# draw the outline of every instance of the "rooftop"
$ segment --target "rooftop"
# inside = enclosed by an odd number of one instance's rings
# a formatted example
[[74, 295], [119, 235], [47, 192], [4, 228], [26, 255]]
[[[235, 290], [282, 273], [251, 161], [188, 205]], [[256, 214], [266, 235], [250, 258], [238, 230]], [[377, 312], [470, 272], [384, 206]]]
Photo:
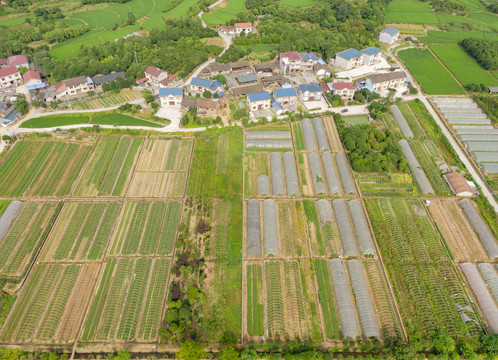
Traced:
[[101, 84], [109, 82], [114, 81], [118, 78], [125, 78], [125, 73], [123, 72], [116, 72], [116, 73], [105, 75], [103, 75], [92, 77], [92, 81], [93, 81], [95, 85], [101, 85]]
[[353, 84], [349, 82], [338, 83], [334, 82], [333, 84], [333, 88], [336, 90], [345, 90], [343, 89], [355, 90], [355, 88]]
[[383, 52], [379, 49], [375, 47], [369, 47], [367, 48], [362, 50], [361, 52], [365, 53], [369, 55], [376, 55]]
[[270, 99], [270, 95], [268, 92], [264, 91], [263, 92], [253, 93], [248, 95], [249, 99], [250, 102], [266, 100]]
[[242, 84], [243, 83], [245, 83], [254, 82], [258, 80], [258, 76], [256, 75], [249, 75], [245, 76], [237, 77], [237, 81]]
[[373, 83], [379, 83], [387, 81], [402, 79], [406, 78], [406, 73], [403, 71], [397, 71], [393, 72], [374, 75], [369, 78], [372, 82]]
[[8, 65], [11, 66], [15, 66], [28, 63], [28, 59], [27, 56], [23, 55], [16, 55], [8, 57]]
[[301, 60], [301, 57], [298, 52], [292, 51], [288, 52], [285, 52], [280, 54], [280, 58], [287, 58], [291, 60]]
[[463, 175], [457, 172], [453, 172], [445, 175], [446, 178], [450, 186], [454, 191], [455, 194], [461, 194], [459, 193], [469, 192], [473, 193], [473, 190], [467, 182]]
[[381, 31], [381, 33], [387, 33], [392, 36], [393, 36], [399, 33], [399, 30], [397, 28], [393, 27], [389, 27]]
[[286, 97], [295, 96], [297, 95], [296, 90], [292, 88], [287, 88], [289, 89], [278, 89], [274, 91], [274, 96], [275, 98]]
[[217, 109], [219, 105], [218, 102], [210, 100], [198, 99], [195, 106], [199, 108], [213, 109]]
[[217, 80], [212, 80], [200, 78], [192, 78], [191, 82], [191, 86], [192, 85], [209, 89], [213, 91], [222, 86], [222, 83]]
[[34, 79], [39, 80], [41, 80], [41, 77], [39, 73], [33, 70], [28, 70], [23, 76], [23, 78], [25, 82], [29, 82], [29, 81]]
[[64, 84], [68, 87], [76, 86], [87, 82], [87, 78], [84, 76], [81, 76], [73, 78], [64, 80], [63, 79]]
[[252, 27], [252, 23], [250, 22], [247, 22], [243, 23], [236, 23], [233, 25], [237, 28], [245, 28]]
[[236, 96], [246, 95], [263, 91], [263, 89], [261, 85], [257, 84], [253, 85], [251, 85], [239, 87], [232, 89], [233, 94]]
[[156, 67], [152, 66], [148, 66], [146, 70], [145, 69], [145, 73], [150, 75], [154, 77], [159, 77], [162, 73], [166, 72], [165, 71]]
[[359, 50], [352, 48], [343, 51], [336, 54], [336, 57], [339, 56], [345, 59], [350, 60], [354, 58], [360, 58], [363, 54]]
[[299, 88], [301, 92], [307, 92], [305, 91], [312, 92], [320, 92], [322, 91], [320, 86], [317, 84], [302, 84], [304, 85], [300, 85]]
[[0, 69], [0, 77], [11, 75], [19, 72], [19, 70], [14, 66], [8, 66], [10, 67], [5, 67], [7, 68]]
[[159, 91], [159, 96], [167, 96], [171, 95], [176, 96], [183, 96], [183, 89], [181, 88], [160, 88]]
[[308, 61], [312, 60], [314, 61], [318, 61], [319, 59], [317, 55], [313, 53], [301, 53], [300, 56], [303, 61]]

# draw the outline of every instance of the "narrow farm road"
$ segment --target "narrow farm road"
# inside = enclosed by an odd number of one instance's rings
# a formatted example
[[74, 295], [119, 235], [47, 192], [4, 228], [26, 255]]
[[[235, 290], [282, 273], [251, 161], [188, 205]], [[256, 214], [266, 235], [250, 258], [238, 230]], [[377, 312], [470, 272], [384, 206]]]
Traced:
[[[206, 28], [207, 26], [203, 19], [202, 18], [203, 13], [204, 15], [204, 11], [200, 11], [202, 12], [198, 13], [198, 16], [200, 19], [203, 27]], [[207, 7], [210, 9], [218, 5], [224, 1], [225, 0], [220, 0]]]

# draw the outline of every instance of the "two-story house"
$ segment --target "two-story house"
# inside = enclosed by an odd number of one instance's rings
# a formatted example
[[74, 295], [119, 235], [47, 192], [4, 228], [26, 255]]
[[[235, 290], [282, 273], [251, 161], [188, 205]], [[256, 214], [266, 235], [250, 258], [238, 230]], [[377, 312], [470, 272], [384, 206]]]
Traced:
[[306, 71], [313, 71], [313, 66], [318, 63], [319, 59], [317, 55], [313, 53], [301, 53], [300, 56], [302, 61], [301, 64], [301, 70]]
[[168, 78], [168, 73], [165, 71], [156, 67], [152, 66], [148, 66], [146, 70], [144, 72], [145, 76], [152, 85], [159, 87], [161, 81], [166, 80], [164, 79]]
[[379, 41], [382, 43], [391, 45], [392, 44], [397, 41], [397, 40], [399, 36], [400, 32], [397, 28], [393, 27], [389, 27], [385, 29], [380, 32], [379, 37]]
[[60, 98], [66, 95], [71, 96], [80, 94], [85, 93], [94, 89], [94, 85], [90, 77], [80, 76], [74, 78], [63, 80], [59, 82], [55, 85], [56, 91], [56, 97]]
[[269, 93], [265, 91], [262, 92], [254, 93], [248, 95], [247, 98], [249, 109], [252, 111], [262, 110], [266, 110], [270, 108], [271, 102], [271, 98]]
[[353, 48], [349, 49], [336, 54], [335, 61], [335, 66], [345, 70], [350, 70], [364, 64], [364, 54], [360, 51]]
[[330, 83], [329, 86], [331, 90], [333, 95], [338, 95], [344, 100], [352, 100], [354, 96], [355, 92], [355, 88], [353, 84], [350, 82], [333, 82], [335, 83]]
[[236, 34], [245, 33], [246, 35], [252, 32], [253, 32], [253, 27], [251, 22], [247, 22], [245, 23], [235, 23], [234, 25], [236, 30]]
[[19, 70], [21, 67], [28, 68], [29, 68], [29, 60], [27, 56], [23, 55], [12, 55], [14, 56], [9, 56], [7, 59], [7, 65], [10, 66], [16, 66]]
[[302, 61], [301, 57], [298, 52], [293, 51], [289, 51], [291, 52], [285, 52], [280, 54], [279, 62], [281, 70], [282, 70], [283, 74], [290, 74], [298, 72], [301, 70]]
[[168, 106], [173, 106], [180, 107], [182, 103], [183, 95], [183, 89], [181, 88], [160, 88], [159, 91], [159, 96], [161, 104], [161, 106], [165, 107]]
[[370, 77], [365, 79], [365, 87], [371, 88], [377, 92], [384, 90], [393, 89], [399, 88], [405, 84], [406, 77], [406, 73], [403, 71], [397, 71], [393, 72], [374, 75]]
[[379, 49], [375, 47], [370, 47], [362, 50], [361, 51], [363, 54], [363, 63], [366, 65], [372, 65], [380, 62], [382, 59], [381, 54], [382, 56], [382, 50]]
[[304, 102], [313, 101], [317, 101], [321, 100], [322, 92], [321, 87], [317, 84], [305, 84], [299, 86], [299, 91], [301, 99]]
[[0, 70], [0, 88], [6, 88], [12, 86], [16, 86], [22, 84], [23, 79], [22, 78], [21, 74], [17, 67], [13, 66], [9, 66]]
[[39, 73], [38, 72], [33, 70], [29, 70], [23, 75], [23, 79], [26, 86], [29, 87], [35, 86], [42, 83], [41, 77]]
[[208, 91], [214, 94], [220, 90], [221, 90], [223, 84], [220, 81], [200, 78], [193, 78], [188, 86], [188, 91], [192, 92], [193, 93], [203, 93], [204, 91]]
[[295, 89], [293, 88], [287, 88], [285, 89], [278, 89], [274, 91], [273, 95], [276, 101], [280, 104], [284, 106], [289, 106], [296, 105], [297, 103], [297, 93]]

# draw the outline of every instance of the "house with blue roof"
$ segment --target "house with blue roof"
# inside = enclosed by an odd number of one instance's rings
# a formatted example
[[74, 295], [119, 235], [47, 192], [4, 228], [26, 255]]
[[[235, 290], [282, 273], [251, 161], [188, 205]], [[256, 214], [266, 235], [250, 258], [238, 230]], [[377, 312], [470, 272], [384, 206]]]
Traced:
[[276, 101], [283, 106], [289, 106], [296, 105], [298, 99], [296, 90], [293, 88], [281, 88], [283, 89], [278, 89], [273, 92], [273, 96]]
[[181, 88], [160, 88], [159, 91], [159, 97], [161, 104], [161, 106], [165, 107], [168, 106], [175, 106], [180, 107], [182, 103], [183, 95], [183, 89]]
[[250, 111], [266, 110], [270, 108], [271, 102], [271, 98], [269, 93], [265, 91], [261, 92], [260, 92], [248, 94], [247, 99], [248, 104]]
[[371, 65], [379, 63], [382, 59], [382, 50], [379, 49], [375, 47], [369, 47], [360, 51], [363, 53], [363, 63], [366, 65]]
[[317, 101], [321, 100], [322, 92], [322, 91], [321, 87], [317, 84], [305, 84], [299, 86], [299, 93], [302, 101], [304, 102], [313, 101]]
[[214, 94], [220, 90], [221, 90], [223, 84], [219, 81], [217, 80], [213, 80], [195, 77], [194, 79], [193, 77], [188, 87], [188, 91], [194, 93], [203, 93], [204, 91], [208, 91]]
[[359, 66], [363, 65], [364, 59], [364, 55], [361, 51], [351, 48], [344, 51], [337, 53], [335, 59], [335, 66], [342, 69], [346, 70], [350, 70]]
[[284, 109], [282, 105], [274, 99], [271, 100], [271, 105], [274, 111], [277, 115], [280, 115], [284, 113]]
[[396, 42], [399, 36], [400, 32], [397, 28], [393, 27], [389, 27], [385, 29], [380, 32], [379, 37], [379, 41], [382, 43], [386, 44], [391, 45], [395, 42]]
[[317, 55], [314, 53], [300, 53], [299, 56], [300, 56], [302, 60], [301, 65], [301, 70], [306, 71], [313, 71], [313, 66], [318, 63], [319, 59]]

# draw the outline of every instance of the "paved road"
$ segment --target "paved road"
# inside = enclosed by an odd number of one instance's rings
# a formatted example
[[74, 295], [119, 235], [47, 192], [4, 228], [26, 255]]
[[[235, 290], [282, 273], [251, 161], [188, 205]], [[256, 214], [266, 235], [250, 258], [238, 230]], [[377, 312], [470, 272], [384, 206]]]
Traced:
[[[202, 16], [204, 13], [202, 10], [198, 15], [199, 19], [200, 18], [203, 28], [207, 28], [207, 26], [203, 19], [202, 20]], [[225, 0], [220, 0], [207, 7], [210, 9], [218, 5], [224, 1]]]

